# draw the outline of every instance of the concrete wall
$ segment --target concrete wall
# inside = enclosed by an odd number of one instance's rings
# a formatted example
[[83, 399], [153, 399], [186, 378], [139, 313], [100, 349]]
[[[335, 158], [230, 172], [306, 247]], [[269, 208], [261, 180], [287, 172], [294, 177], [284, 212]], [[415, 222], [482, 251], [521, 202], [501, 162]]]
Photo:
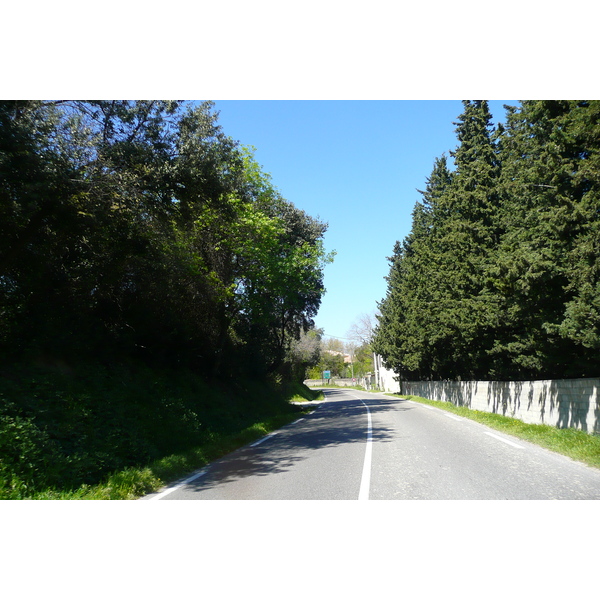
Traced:
[[508, 382], [481, 381], [469, 382], [403, 382], [403, 393], [444, 401], [476, 410], [491, 412], [519, 419], [527, 423], [552, 425], [561, 428], [569, 427], [592, 432], [600, 432], [600, 399], [599, 395], [600, 379], [548, 380]]
[[[402, 382], [402, 394], [419, 396], [434, 400], [446, 401], [475, 410], [495, 413], [519, 419], [526, 423], [551, 425], [561, 428], [569, 427], [591, 432], [600, 432], [600, 378], [583, 379], [523, 381], [511, 382], [481, 381], [438, 381]], [[382, 367], [379, 372], [378, 377], [383, 391], [400, 392], [400, 386], [394, 379], [394, 373]]]

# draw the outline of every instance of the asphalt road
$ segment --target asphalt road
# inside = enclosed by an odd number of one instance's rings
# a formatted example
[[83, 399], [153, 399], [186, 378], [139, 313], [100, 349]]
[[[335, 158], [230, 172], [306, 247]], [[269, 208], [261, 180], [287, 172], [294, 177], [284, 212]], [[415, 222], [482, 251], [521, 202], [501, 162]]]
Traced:
[[212, 463], [205, 468], [144, 499], [155, 500], [231, 500], [236, 499], [317, 500], [487, 499], [600, 499], [600, 471], [529, 443], [436, 408], [384, 395], [352, 390], [331, 389], [326, 391], [326, 398], [313, 413], [271, 434]]

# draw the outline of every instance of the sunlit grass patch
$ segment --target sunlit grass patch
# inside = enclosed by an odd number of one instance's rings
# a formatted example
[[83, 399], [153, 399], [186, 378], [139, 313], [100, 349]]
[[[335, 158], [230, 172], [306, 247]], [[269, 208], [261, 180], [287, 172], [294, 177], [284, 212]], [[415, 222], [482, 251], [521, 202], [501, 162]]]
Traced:
[[309, 402], [317, 400], [322, 400], [324, 397], [323, 391], [312, 389], [303, 384], [297, 383], [292, 383], [287, 386], [288, 400], [290, 402], [298, 403]]

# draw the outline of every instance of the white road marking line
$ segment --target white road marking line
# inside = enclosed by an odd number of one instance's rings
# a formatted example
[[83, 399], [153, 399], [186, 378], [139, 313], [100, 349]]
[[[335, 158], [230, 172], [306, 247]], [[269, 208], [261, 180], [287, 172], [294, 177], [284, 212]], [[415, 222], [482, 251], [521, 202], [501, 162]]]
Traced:
[[258, 445], [262, 443], [268, 439], [276, 435], [276, 432], [273, 432], [251, 444], [250, 443], [250, 447], [253, 447]]
[[361, 402], [367, 410], [368, 421], [367, 436], [367, 440], [362, 474], [358, 500], [369, 500], [370, 482], [371, 471], [372, 451], [372, 422], [370, 410], [366, 404], [361, 399]]
[[429, 410], [436, 410], [436, 408], [435, 407], [423, 404], [420, 405]]
[[444, 411], [443, 411], [445, 415], [446, 416], [450, 418], [458, 421], [462, 421], [463, 419], [452, 414], [448, 413]]
[[524, 447], [517, 444], [504, 438], [489, 432], [484, 432], [485, 434], [495, 438], [503, 442], [516, 448], [523, 449], [524, 449]]
[[[150, 498], [150, 500], [158, 500], [178, 489], [187, 484], [197, 479], [206, 473], [208, 468], [204, 468], [199, 472], [177, 485], [167, 489], [162, 492], [154, 497]], [[273, 432], [249, 445], [252, 447], [260, 444], [270, 438], [274, 436], [278, 432]], [[299, 421], [303, 420], [304, 416], [293, 423], [292, 424], [298, 423]]]
[[205, 468], [199, 472], [190, 477], [182, 482], [172, 487], [168, 488], [156, 496], [149, 499], [151, 500], [158, 500], [178, 489], [187, 484], [197, 479], [206, 473], [206, 471], [209, 469]]

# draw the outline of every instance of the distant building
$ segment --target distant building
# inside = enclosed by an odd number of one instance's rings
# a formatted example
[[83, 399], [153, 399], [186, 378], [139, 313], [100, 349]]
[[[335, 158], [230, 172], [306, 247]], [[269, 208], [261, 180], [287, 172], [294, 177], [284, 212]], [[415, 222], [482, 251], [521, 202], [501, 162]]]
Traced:
[[343, 359], [344, 363], [350, 364], [352, 362], [352, 358], [351, 355], [346, 354], [342, 352], [329, 350], [325, 350], [324, 352], [330, 354], [330, 355], [343, 356]]

